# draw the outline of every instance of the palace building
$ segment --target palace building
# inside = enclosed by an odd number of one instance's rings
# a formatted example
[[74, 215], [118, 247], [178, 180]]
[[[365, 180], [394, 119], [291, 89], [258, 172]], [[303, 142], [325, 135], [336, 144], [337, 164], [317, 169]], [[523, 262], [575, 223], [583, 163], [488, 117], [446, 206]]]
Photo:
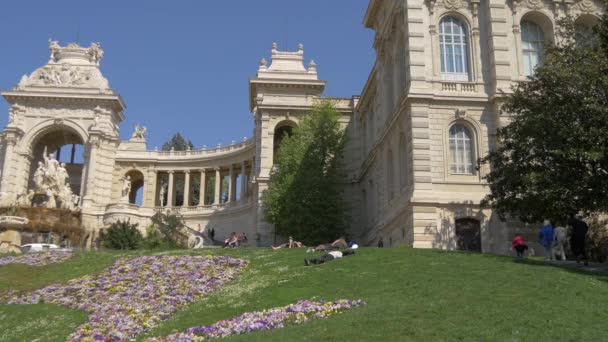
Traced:
[[[418, 248], [464, 249], [502, 254], [508, 253], [513, 232], [533, 232], [515, 222], [501, 222], [491, 209], [478, 206], [489, 190], [483, 179], [489, 166], [476, 164], [495, 144], [494, 131], [509, 122], [508, 114], [500, 113], [501, 102], [513, 85], [526, 79], [542, 61], [543, 45], [558, 39], [557, 18], [572, 15], [583, 38], [605, 10], [600, 0], [370, 0], [363, 25], [375, 31], [376, 62], [359, 97], [332, 99], [340, 112], [348, 138], [345, 154], [344, 194], [352, 210], [351, 237], [365, 245], [390, 246], [404, 244]], [[78, 243], [89, 246], [101, 229], [118, 220], [136, 221], [143, 232], [156, 211], [169, 209], [180, 213], [189, 227], [213, 228], [219, 240], [233, 231], [245, 231], [255, 245], [265, 246], [275, 242], [273, 227], [264, 221], [262, 194], [268, 187], [273, 160], [283, 136], [291, 131], [323, 93], [326, 82], [319, 79], [315, 62], [305, 63], [303, 45], [295, 52], [280, 51], [274, 43], [269, 61], [261, 59], [256, 77], [249, 79], [249, 103], [254, 122], [254, 137], [225, 146], [183, 151], [148, 150], [145, 128], [137, 126], [130, 140], [121, 141], [118, 133], [125, 116], [125, 104], [101, 72], [100, 63], [105, 54], [98, 43], [85, 47], [51, 41], [49, 63], [22, 78], [14, 88], [1, 93], [10, 104], [9, 119], [0, 141], [0, 206], [24, 206], [33, 201], [46, 208], [79, 212], [83, 233]], [[18, 245], [27, 239], [13, 234], [10, 238]], [[64, 169], [67, 173], [65, 187], [61, 180]], [[0, 232], [0, 241], [9, 235]]]

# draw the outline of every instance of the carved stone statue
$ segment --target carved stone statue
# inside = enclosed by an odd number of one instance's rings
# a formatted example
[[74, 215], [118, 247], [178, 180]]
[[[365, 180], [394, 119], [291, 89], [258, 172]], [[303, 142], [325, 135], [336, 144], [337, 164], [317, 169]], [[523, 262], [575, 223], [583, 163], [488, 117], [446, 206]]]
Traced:
[[43, 156], [44, 160], [44, 164], [46, 169], [46, 173], [47, 177], [54, 178], [56, 178], [58, 166], [59, 166], [59, 162], [55, 159], [54, 158], [54, 154], [50, 153], [47, 157], [46, 154]]
[[164, 199], [164, 198], [166, 191], [166, 186], [167, 184], [163, 181], [162, 180], [160, 187], [160, 189], [159, 194], [160, 192], [159, 198], [160, 206], [163, 207], [165, 206]]
[[73, 202], [74, 207], [78, 207], [79, 202], [80, 200], [80, 196], [76, 195], [77, 194], [72, 194], [71, 199], [72, 204]]
[[9, 115], [8, 124], [14, 124], [16, 120], [16, 112], [13, 110], [9, 110]]
[[57, 208], [57, 204], [55, 199], [55, 195], [54, 195], [52, 190], [50, 189], [49, 188], [46, 192], [47, 197], [46, 208], [53, 208], [53, 209]]
[[122, 193], [122, 200], [126, 202], [128, 202], [131, 189], [131, 180], [130, 176], [125, 176], [127, 177], [123, 178]]
[[[53, 154], [47, 154], [45, 147], [42, 162], [38, 162], [38, 166], [33, 176], [34, 188], [28, 196], [32, 198], [26, 199], [31, 203], [36, 193], [46, 195], [47, 200], [45, 204], [46, 208], [57, 208], [58, 203], [62, 209], [75, 210], [74, 195], [70, 187], [69, 180], [69, 176], [65, 163], [60, 163], [55, 159]], [[27, 200], [23, 199], [23, 204]]]
[[99, 65], [99, 61], [103, 58], [104, 52], [101, 48], [101, 46], [99, 42], [93, 42], [86, 52], [89, 57], [89, 60], [94, 63], [98, 65]]
[[38, 162], [38, 167], [35, 172], [33, 178], [34, 183], [36, 192], [44, 192], [47, 190], [43, 187], [44, 185], [44, 176], [46, 172], [46, 170], [43, 163], [42, 162]]
[[50, 61], [55, 61], [58, 59], [57, 54], [58, 54], [60, 50], [60, 46], [58, 42], [59, 41], [55, 41], [49, 38], [49, 49], [51, 53], [50, 56]]
[[58, 183], [60, 187], [65, 185], [69, 183], [69, 177], [68, 173], [66, 169], [66, 163], [62, 163], [58, 166], [57, 171], [57, 177]]
[[134, 131], [131, 137], [133, 139], [145, 139], [147, 131], [146, 127], [138, 124], [136, 124]]
[[101, 118], [99, 114], [96, 114], [93, 120], [93, 122], [89, 128], [89, 129], [98, 128], [99, 128], [100, 124], [100, 122]]
[[32, 205], [32, 201], [34, 197], [34, 191], [30, 189], [27, 193], [22, 193], [18, 194], [17, 201], [17, 205], [21, 207], [31, 207]]

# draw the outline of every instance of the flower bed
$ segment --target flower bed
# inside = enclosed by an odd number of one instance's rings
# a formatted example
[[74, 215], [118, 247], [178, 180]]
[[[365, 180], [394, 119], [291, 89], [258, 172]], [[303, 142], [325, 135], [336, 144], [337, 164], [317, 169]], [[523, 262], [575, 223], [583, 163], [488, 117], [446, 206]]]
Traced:
[[49, 252], [47, 253], [33, 253], [17, 256], [8, 256], [0, 258], [0, 266], [13, 263], [24, 264], [32, 266], [42, 266], [64, 262], [72, 257], [72, 252]]
[[246, 313], [228, 320], [221, 321], [209, 326], [200, 326], [191, 328], [182, 333], [173, 334], [165, 337], [157, 337], [148, 339], [147, 342], [203, 341], [209, 339], [223, 338], [228, 336], [261, 330], [268, 330], [282, 328], [289, 325], [302, 324], [316, 318], [325, 318], [329, 316], [357, 306], [366, 305], [364, 301], [358, 300], [354, 301], [350, 300], [338, 300], [333, 302], [319, 301], [310, 301], [304, 300], [287, 306], [256, 312]]
[[153, 327], [183, 306], [220, 287], [237, 276], [248, 263], [243, 260], [217, 256], [210, 257], [192, 256], [147, 256], [130, 259], [118, 259], [115, 264], [100, 274], [78, 278], [61, 285], [53, 285], [22, 295], [15, 292], [10, 293], [4, 298], [0, 298], [0, 303], [17, 304], [34, 304], [42, 301], [72, 308], [84, 310], [90, 313], [88, 322], [82, 325], [69, 337], [70, 341], [92, 340], [97, 341], [115, 341], [128, 340]]

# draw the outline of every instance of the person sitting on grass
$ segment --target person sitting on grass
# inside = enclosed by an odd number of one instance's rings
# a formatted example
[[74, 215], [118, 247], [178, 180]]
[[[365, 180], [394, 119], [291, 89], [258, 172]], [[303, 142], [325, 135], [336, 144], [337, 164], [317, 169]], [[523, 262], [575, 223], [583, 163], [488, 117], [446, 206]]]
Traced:
[[325, 254], [318, 258], [308, 259], [304, 259], [305, 266], [311, 266], [309, 265], [314, 264], [316, 265], [325, 263], [325, 262], [355, 254], [355, 250], [345, 250], [343, 251], [332, 251]]
[[238, 239], [236, 233], [234, 232], [232, 232], [228, 238], [224, 240], [224, 248], [229, 247], [236, 247], [238, 243]]
[[529, 249], [527, 245], [523, 239], [520, 234], [516, 234], [513, 240], [512, 241], [512, 245], [514, 249], [515, 249], [517, 253], [517, 257], [520, 259], [523, 259], [525, 251]]
[[244, 232], [237, 234], [237, 246], [241, 246], [248, 243], [248, 239], [245, 232]]
[[276, 246], [271, 246], [273, 250], [275, 250], [283, 248], [299, 248], [303, 247], [303, 243], [300, 241], [295, 241], [290, 235], [289, 240], [289, 242]]

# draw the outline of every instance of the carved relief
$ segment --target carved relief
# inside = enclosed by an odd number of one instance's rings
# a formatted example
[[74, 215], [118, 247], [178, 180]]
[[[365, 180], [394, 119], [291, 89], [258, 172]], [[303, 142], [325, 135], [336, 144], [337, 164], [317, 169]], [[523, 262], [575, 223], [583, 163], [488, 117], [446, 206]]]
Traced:
[[38, 69], [28, 77], [24, 75], [16, 88], [20, 90], [28, 86], [78, 87], [83, 87], [109, 89], [108, 81], [103, 76], [98, 68], [99, 62], [103, 56], [103, 51], [98, 43], [94, 43], [88, 48], [83, 48], [76, 44], [72, 43], [65, 47], [61, 47], [57, 41], [49, 40], [50, 59], [48, 64]]
[[465, 6], [464, 2], [461, 0], [443, 0], [443, 4], [446, 9], [453, 10], [457, 10]]
[[77, 105], [61, 104], [49, 104], [44, 106], [30, 106], [24, 107], [23, 112], [27, 112], [28, 114], [43, 117], [62, 117], [73, 116], [76, 112], [78, 117], [84, 117], [93, 116], [93, 110], [89, 107]]
[[544, 6], [544, 1], [542, 0], [526, 0], [525, 2], [528, 8], [533, 9], [542, 9]]
[[578, 3], [579, 10], [584, 13], [592, 13], [596, 11], [598, 9], [592, 0], [583, 0]]
[[[442, 1], [434, 0], [425, 0], [430, 13], [432, 16], [437, 8], [437, 5], [441, 5], [444, 8], [448, 10], [458, 10], [464, 8], [468, 8], [469, 4], [473, 5], [473, 9], [477, 11], [477, 7], [479, 4], [479, 0], [440, 0]], [[521, 1], [519, 0], [512, 0], [515, 1]]]
[[461, 119], [466, 117], [467, 116], [467, 112], [466, 109], [455, 109], [455, 116], [457, 119]]
[[42, 85], [65, 86], [80, 86], [85, 84], [91, 79], [90, 71], [84, 71], [77, 67], [74, 67], [69, 64], [64, 64], [58, 67], [56, 66], [47, 66], [42, 68], [29, 79], [29, 85]]

